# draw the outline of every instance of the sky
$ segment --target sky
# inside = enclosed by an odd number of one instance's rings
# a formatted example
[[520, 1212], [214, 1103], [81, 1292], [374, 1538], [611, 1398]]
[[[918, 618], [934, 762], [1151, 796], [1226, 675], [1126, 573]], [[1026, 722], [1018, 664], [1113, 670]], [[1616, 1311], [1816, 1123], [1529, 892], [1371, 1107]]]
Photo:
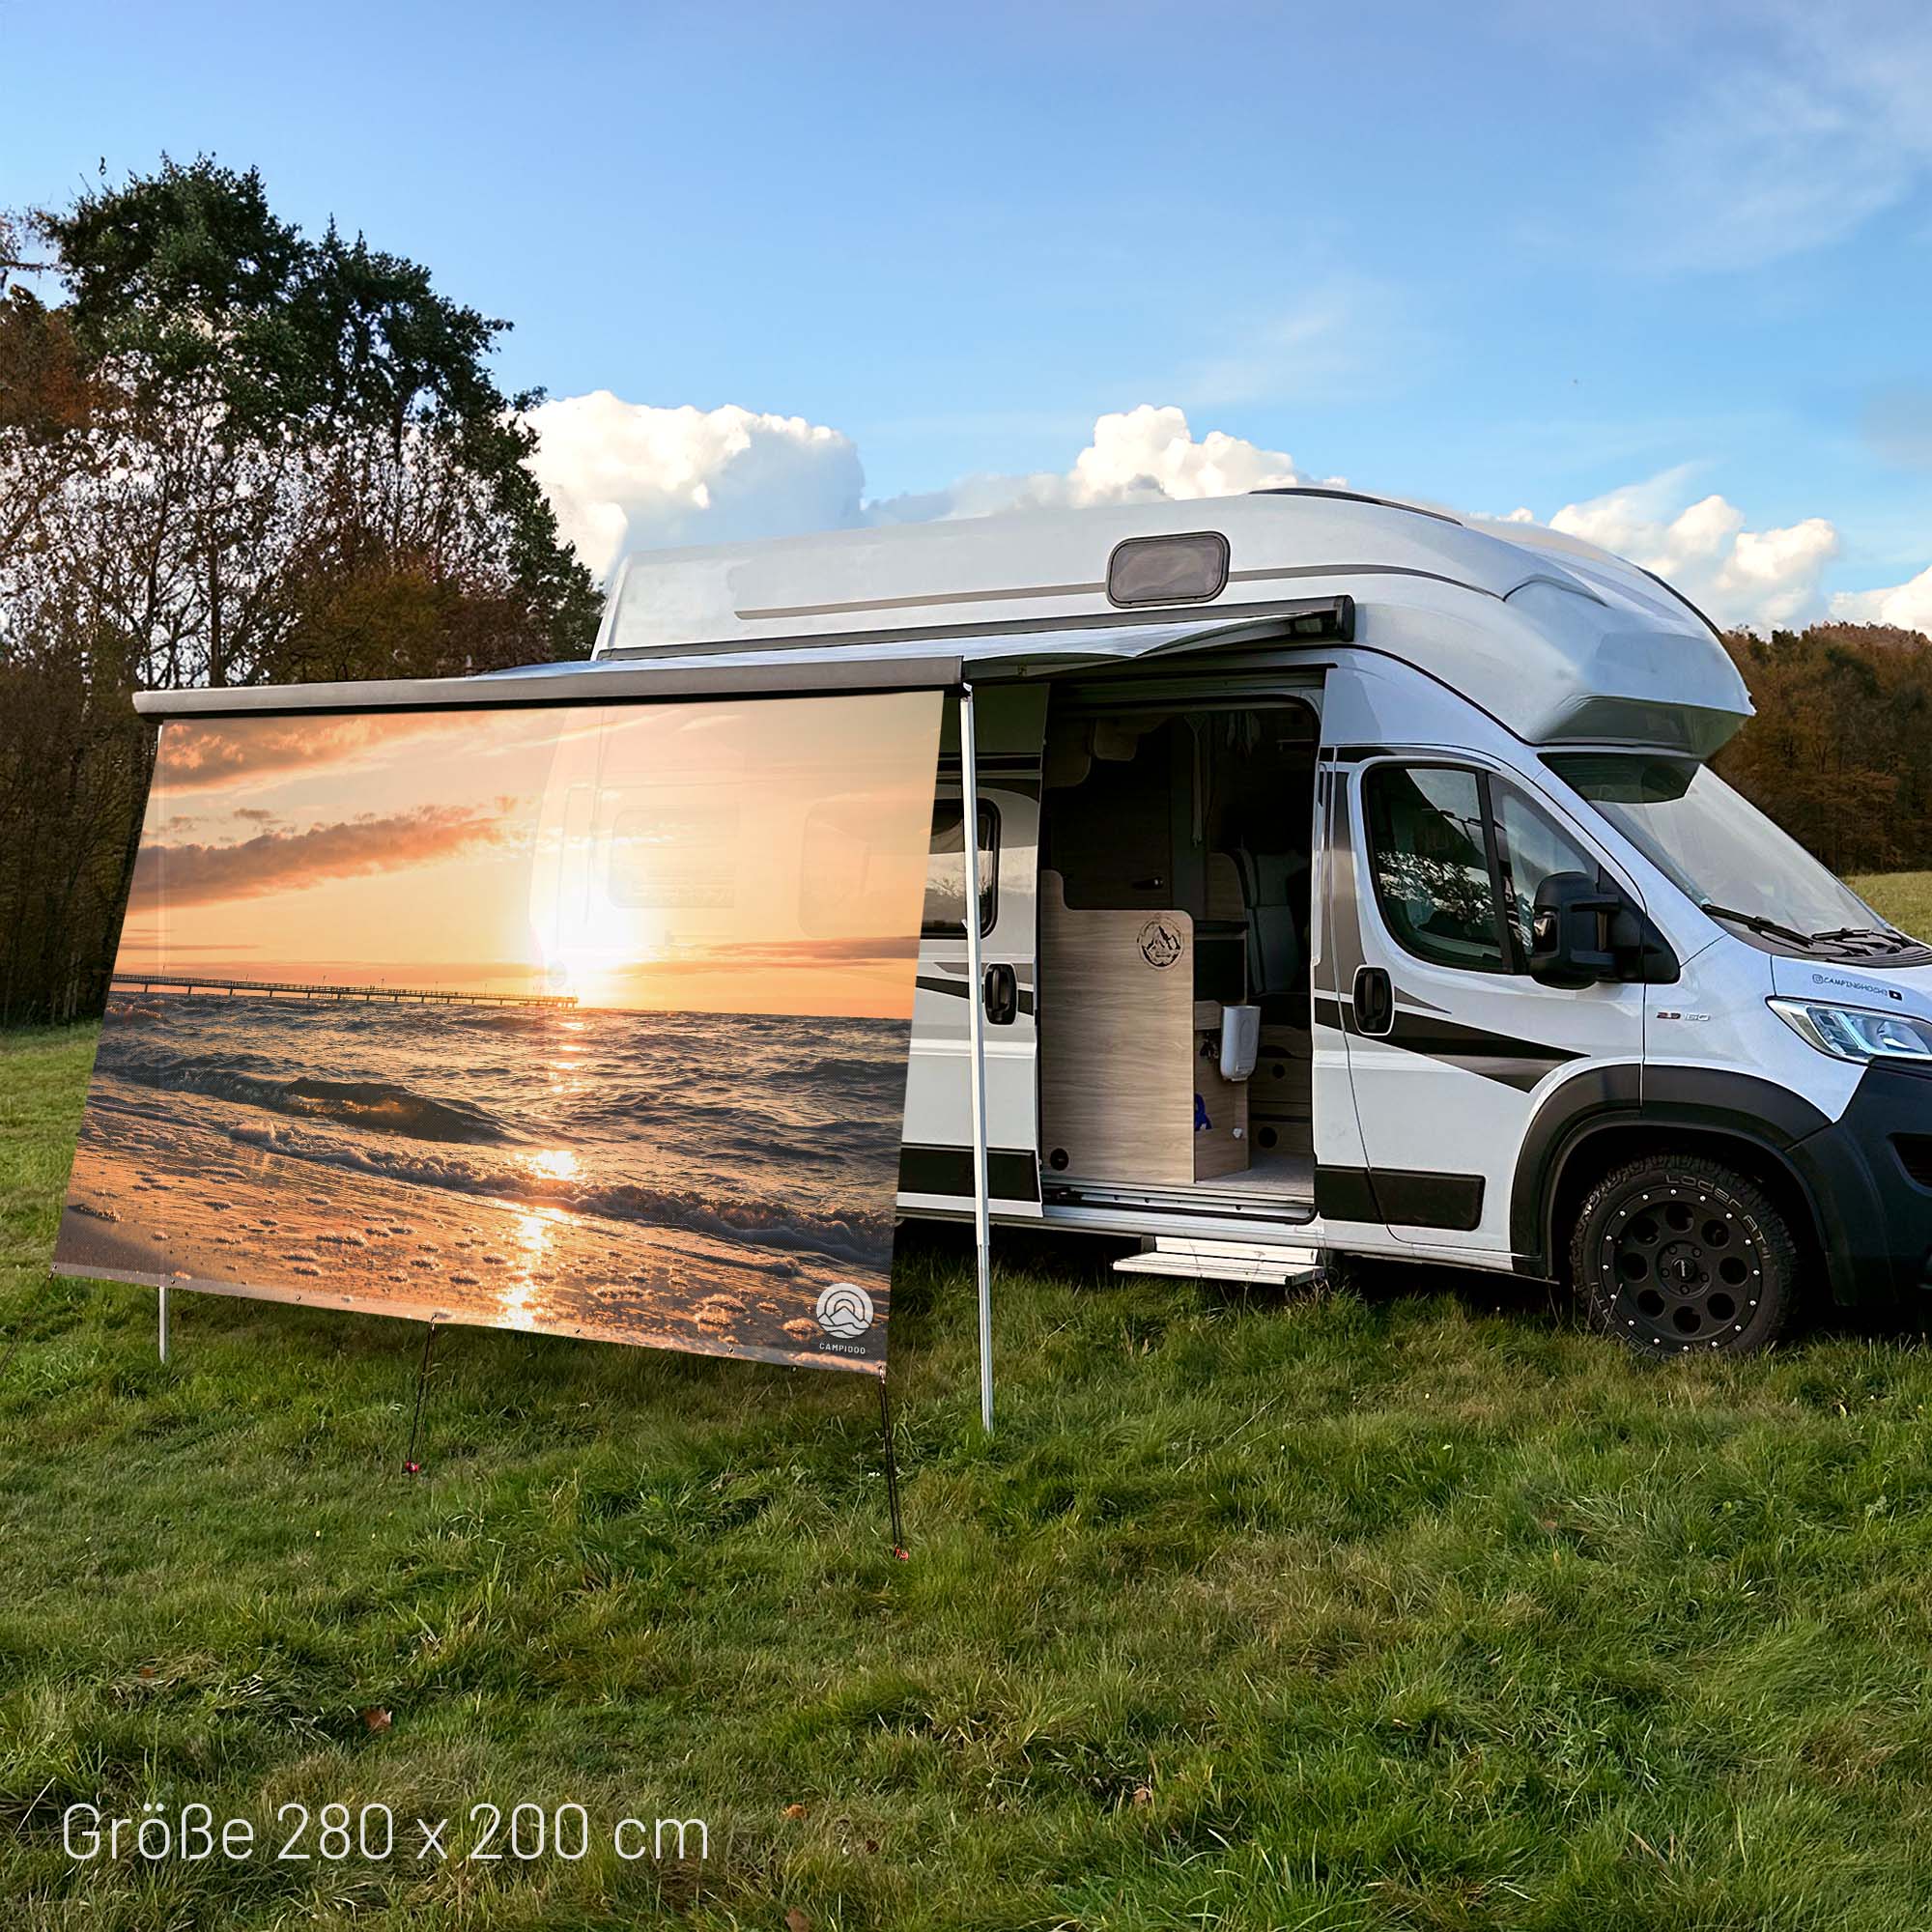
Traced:
[[938, 693], [668, 705], [170, 722], [164, 725], [116, 970], [270, 981], [574, 995], [585, 1007], [905, 1018], [910, 1016], [939, 730]]
[[94, 7], [80, 46], [71, 7], [0, 0], [9, 111], [0, 120], [0, 206], [63, 202], [93, 179], [204, 151], [263, 171], [276, 208], [313, 229], [329, 216], [430, 266], [444, 291], [516, 324], [499, 355], [504, 385], [546, 388], [539, 468], [566, 530], [600, 571], [624, 550], [1010, 507], [1328, 480], [1463, 510], [1554, 522], [1662, 569], [1721, 620], [1766, 627], [1828, 614], [1932, 626], [1932, 17], [1918, 3], [1497, 5], [990, 4], [947, 10], [870, 5], [384, 5]]

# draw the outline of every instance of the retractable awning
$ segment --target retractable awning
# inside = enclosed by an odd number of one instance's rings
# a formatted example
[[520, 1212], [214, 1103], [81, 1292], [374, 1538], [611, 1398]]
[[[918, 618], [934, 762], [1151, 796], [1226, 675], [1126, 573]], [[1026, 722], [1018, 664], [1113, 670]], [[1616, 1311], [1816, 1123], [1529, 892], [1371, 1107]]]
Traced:
[[142, 1283], [179, 1289], [884, 1376], [906, 1052], [949, 666], [843, 688], [667, 695], [625, 676], [501, 680], [488, 709], [483, 679], [194, 694], [163, 717], [119, 952], [54, 1264], [59, 1273]]
[[1313, 643], [1346, 638], [1353, 627], [1353, 600], [1346, 596], [1305, 600], [1266, 614], [1238, 617], [1225, 611], [1150, 621], [1094, 619], [963, 627], [955, 632], [922, 631], [914, 635], [832, 640], [809, 637], [794, 640], [698, 646], [666, 645], [613, 651], [594, 662], [598, 668], [649, 668], [680, 672], [709, 666], [757, 672], [783, 664], [811, 663], [884, 666], [933, 657], [954, 658], [969, 673], [987, 679], [1016, 678], [1130, 663], [1150, 657], [1285, 639]]
[[820, 659], [739, 666], [708, 661], [690, 665], [643, 666], [588, 661], [536, 666], [508, 672], [437, 679], [406, 679], [140, 692], [134, 705], [143, 716], [156, 721], [265, 714], [476, 710], [562, 704], [578, 705], [695, 698], [724, 699], [956, 688], [965, 677], [961, 659], [926, 650], [882, 664]]
[[[1203, 617], [1190, 620], [1029, 629], [836, 644], [808, 640], [795, 644], [692, 653], [632, 654], [461, 678], [370, 681], [140, 693], [134, 702], [143, 716], [158, 719], [266, 713], [438, 710], [569, 703], [956, 688], [974, 677], [995, 681], [1117, 666], [1151, 658], [1293, 636], [1294, 616], [1237, 620]], [[1325, 600], [1311, 611], [1330, 610], [1338, 600]]]
[[[273, 733], [275, 717], [367, 717], [391, 714], [393, 729], [420, 736], [438, 726], [412, 754], [409, 765], [415, 783], [430, 786], [438, 808], [433, 812], [420, 801], [412, 813], [376, 813], [360, 794], [368, 781], [358, 753], [366, 749], [361, 735], [344, 741], [344, 762], [338, 774], [324, 768], [306, 773], [309, 783], [331, 782], [342, 792], [342, 809], [337, 814], [367, 842], [392, 833], [398, 840], [424, 825], [446, 838], [451, 808], [444, 791], [453, 796], [460, 790], [460, 776], [467, 772], [464, 746], [469, 735], [467, 728], [450, 729], [463, 712], [472, 714], [499, 762], [505, 750], [497, 741], [506, 729], [515, 734], [539, 733], [539, 751], [550, 743], [546, 735], [565, 727], [538, 715], [505, 720], [501, 713], [537, 713], [569, 709], [619, 714], [631, 707], [646, 707], [631, 714], [642, 724], [646, 714], [664, 718], [654, 707], [693, 705], [713, 714], [713, 725], [732, 715], [744, 717], [766, 710], [762, 705], [743, 703], [748, 699], [789, 697], [796, 699], [826, 699], [836, 705], [888, 705], [919, 702], [912, 694], [933, 694], [914, 720], [917, 734], [932, 734], [922, 753], [924, 760], [919, 786], [900, 785], [904, 807], [921, 823], [902, 826], [902, 843], [923, 855], [924, 824], [931, 798], [931, 762], [937, 755], [937, 695], [953, 691], [959, 702], [961, 786], [971, 795], [979, 791], [974, 726], [974, 682], [1009, 682], [1045, 674], [1065, 674], [1225, 645], [1239, 645], [1297, 635], [1312, 642], [1317, 636], [1335, 636], [1346, 618], [1340, 604], [1330, 600], [1328, 607], [1312, 607], [1312, 622], [1288, 613], [1230, 622], [1224, 617], [1138, 624], [1073, 624], [1052, 628], [1013, 628], [955, 638], [919, 638], [915, 639], [871, 639], [858, 643], [826, 643], [822, 641], [675, 655], [651, 655], [559, 665], [539, 665], [519, 670], [470, 678], [396, 678], [351, 684], [300, 684], [297, 686], [253, 686], [184, 692], [143, 692], [134, 700], [142, 714], [189, 735], [189, 787], [198, 810], [208, 810], [211, 799], [222, 796], [213, 781], [220, 778], [231, 789], [247, 779], [250, 758], [244, 756], [245, 743], [256, 740], [264, 729]], [[332, 1300], [336, 1306], [365, 1306], [394, 1310], [411, 1278], [405, 1269], [391, 1269], [381, 1280], [341, 1282], [342, 1264], [330, 1268], [330, 1285], [324, 1290], [309, 1283], [287, 1283], [275, 1274], [271, 1257], [260, 1264], [273, 1279], [265, 1285], [251, 1279], [242, 1284], [215, 1278], [222, 1264], [216, 1257], [188, 1253], [193, 1243], [187, 1235], [157, 1254], [108, 1254], [95, 1228], [95, 1218], [107, 1222], [118, 1209], [81, 1199], [68, 1225], [68, 1248], [59, 1261], [66, 1271], [123, 1273], [129, 1279], [154, 1279], [162, 1293], [162, 1337], [166, 1337], [166, 1292], [170, 1283], [218, 1289], [227, 1293], [266, 1293], [277, 1298]], [[278, 1010], [286, 1014], [290, 1001], [313, 999], [338, 1005], [347, 1000], [368, 1009], [375, 1001], [409, 1004], [414, 1011], [452, 1006], [458, 997], [481, 1002], [494, 995], [453, 995], [444, 989], [398, 989], [391, 985], [330, 985], [320, 969], [298, 975], [270, 974], [210, 962], [209, 949], [225, 936], [218, 933], [195, 949], [191, 946], [185, 968], [170, 973], [171, 960], [124, 960], [124, 979], [147, 997], [159, 994], [190, 1000], [199, 987], [221, 994], [219, 1006], [232, 1011], [232, 1000], [285, 1001]], [[178, 899], [198, 909], [215, 889], [194, 869], [207, 871], [220, 860], [255, 860], [264, 838], [268, 839], [267, 858], [284, 858], [305, 839], [314, 841], [315, 828], [300, 838], [256, 834], [258, 821], [251, 819], [239, 827], [234, 840], [215, 848], [191, 843], [173, 851], [169, 834], [172, 807], [165, 754], [156, 795], [149, 807], [149, 826], [143, 838], [143, 854], [157, 881], [175, 881]], [[985, 1037], [982, 1004], [977, 999], [968, 1003], [972, 1094], [972, 1152], [974, 1156], [974, 1221], [980, 1322], [980, 1388], [981, 1392], [981, 1417], [989, 1429], [993, 1423], [993, 1354], [991, 1331], [991, 1243], [989, 1239], [989, 1189], [985, 1137]], [[542, 851], [554, 847], [567, 854], [596, 832], [590, 804], [583, 806], [586, 827], [577, 827], [572, 814], [583, 801], [608, 800], [620, 789], [601, 768], [593, 774], [588, 767], [576, 773], [576, 782], [566, 782], [554, 772], [546, 788], [563, 801], [540, 826], [534, 818], [526, 830]], [[702, 840], [718, 833], [705, 800], [671, 800], [675, 809], [661, 814], [664, 824], [641, 832], [625, 818], [605, 829], [618, 845], [642, 836], [662, 869], [669, 868], [679, 843], [696, 841], [688, 872], [700, 857], [715, 863], [715, 856]], [[715, 1349], [721, 1352], [752, 1352], [779, 1358], [796, 1353], [796, 1347], [780, 1334], [748, 1344], [722, 1333], [731, 1325], [726, 1318], [739, 1304], [721, 1292], [700, 1307], [695, 1336], [668, 1345]], [[788, 1325], [788, 1331], [806, 1331], [816, 1358], [849, 1345], [840, 1344], [842, 1304], [835, 1309], [824, 1297], [856, 1293], [849, 1282], [829, 1284], [814, 1316], [797, 1315]], [[701, 906], [716, 898], [722, 904], [733, 897], [703, 877], [680, 875], [652, 896], [638, 899], [639, 906], [654, 906], [663, 897], [663, 909], [650, 912], [647, 921], [662, 924], [675, 906]], [[273, 867], [274, 877], [250, 883], [246, 908], [263, 934], [284, 944], [277, 929], [282, 922], [282, 907], [270, 889], [287, 883]], [[479, 796], [469, 830], [481, 838], [515, 802], [492, 793], [488, 801]], [[966, 904], [979, 904], [978, 841], [965, 838]], [[306, 756], [327, 768], [327, 758], [337, 740], [320, 726], [317, 734], [302, 733]], [[981, 973], [978, 921], [967, 922], [969, 983], [980, 983]], [[576, 1314], [550, 1318], [553, 1324], [561, 1322], [566, 1332], [594, 1333], [587, 1317]], [[836, 764], [817, 774], [829, 799], [844, 785], [844, 776]], [[280, 763], [288, 752], [284, 727], [272, 746], [275, 755], [266, 760], [270, 773], [280, 773]], [[797, 891], [761, 891], [749, 895], [758, 902], [776, 903], [798, 896]], [[380, 867], [366, 856], [359, 856], [351, 869], [358, 876]], [[298, 1111], [305, 1122], [321, 1103], [302, 1094]], [[611, 923], [622, 927], [625, 918], [639, 918], [615, 900]], [[799, 740], [787, 740], [793, 753], [810, 763], [812, 749]], [[296, 1264], [304, 1275], [317, 1275], [323, 1263], [305, 1261]], [[548, 1285], [554, 1299], [568, 1295], [568, 1283]], [[195, 937], [191, 923], [173, 933], [177, 942]], [[489, 1310], [471, 1311], [468, 1320], [497, 1321]], [[877, 1348], [877, 1370], [883, 1374], [883, 1322]], [[448, 1279], [459, 1285], [476, 1280], [467, 1273], [452, 1273]], [[243, 955], [243, 964], [265, 955], [257, 946]], [[829, 1342], [812, 1325], [831, 1321]], [[902, 911], [915, 920], [909, 931], [919, 931], [911, 900]], [[848, 733], [839, 742], [847, 747], [845, 755], [857, 755]], [[741, 1238], [745, 1232], [734, 1225], [725, 1231], [730, 1238]], [[558, 904], [582, 898], [582, 890], [558, 899]], [[483, 774], [495, 787], [501, 782], [491, 769]], [[334, 1090], [325, 1081], [319, 1089], [325, 1100]], [[341, 1092], [359, 1094], [364, 1089], [351, 1082]], [[714, 1235], [708, 1231], [691, 1237], [710, 1241]], [[607, 732], [619, 727], [605, 722], [598, 729]], [[424, 1265], [422, 1256], [413, 1256], [413, 1265]], [[164, 753], [172, 738], [164, 731]], [[892, 726], [888, 736], [898, 737], [898, 728]], [[771, 846], [772, 838], [762, 838], [760, 847]], [[468, 773], [468, 781], [480, 781], [475, 773]], [[883, 1270], [876, 1275], [883, 1292]], [[445, 1295], [455, 1299], [454, 1292], [444, 1288]], [[359, 816], [349, 808], [359, 804]], [[105, 1171], [112, 1181], [112, 1162]], [[539, 1187], [550, 1183], [539, 1176]], [[312, 1139], [317, 1129], [306, 1126]], [[417, 713], [418, 717], [404, 717], [404, 713]], [[756, 1305], [766, 1307], [770, 1297]], [[440, 1309], [435, 1318], [446, 1318]], [[898, 700], [886, 694], [900, 694]]]

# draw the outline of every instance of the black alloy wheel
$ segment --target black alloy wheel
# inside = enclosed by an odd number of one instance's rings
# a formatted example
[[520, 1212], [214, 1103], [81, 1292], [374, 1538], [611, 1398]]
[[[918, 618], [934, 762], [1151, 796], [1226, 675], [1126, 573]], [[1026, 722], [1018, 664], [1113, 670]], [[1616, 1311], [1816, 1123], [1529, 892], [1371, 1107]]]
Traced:
[[1799, 1257], [1787, 1219], [1760, 1183], [1723, 1162], [1699, 1155], [1665, 1155], [1630, 1162], [1605, 1177], [1588, 1194], [1577, 1216], [1571, 1247], [1572, 1278], [1594, 1324], [1647, 1358], [1676, 1356], [1693, 1351], [1746, 1353], [1767, 1347], [1783, 1327], [1793, 1301]]

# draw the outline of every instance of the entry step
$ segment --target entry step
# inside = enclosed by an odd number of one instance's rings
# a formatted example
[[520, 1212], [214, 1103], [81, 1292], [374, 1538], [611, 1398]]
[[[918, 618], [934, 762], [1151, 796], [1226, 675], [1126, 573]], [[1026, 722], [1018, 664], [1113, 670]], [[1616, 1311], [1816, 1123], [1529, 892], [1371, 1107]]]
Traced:
[[1321, 1272], [1318, 1249], [1264, 1243], [1157, 1236], [1138, 1254], [1123, 1257], [1113, 1264], [1118, 1272], [1287, 1286], [1310, 1282]]

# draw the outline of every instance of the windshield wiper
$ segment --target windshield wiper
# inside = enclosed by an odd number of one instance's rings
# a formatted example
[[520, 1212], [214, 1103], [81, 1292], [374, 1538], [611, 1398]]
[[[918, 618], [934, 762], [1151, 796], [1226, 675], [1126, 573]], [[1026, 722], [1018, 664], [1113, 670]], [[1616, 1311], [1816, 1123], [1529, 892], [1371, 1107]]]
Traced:
[[1808, 935], [1758, 914], [1729, 908], [1711, 901], [1704, 901], [1699, 908], [1711, 917], [1741, 924], [1759, 933], [1779, 938], [1802, 947], [1810, 948], [1815, 939], [1831, 935]]
[[1858, 927], [1850, 926], [1828, 931], [1812, 933], [1808, 936], [1813, 942], [1826, 943], [1850, 939], [1871, 939], [1891, 942], [1895, 951], [1904, 949], [1916, 944], [1909, 936], [1893, 928]]

